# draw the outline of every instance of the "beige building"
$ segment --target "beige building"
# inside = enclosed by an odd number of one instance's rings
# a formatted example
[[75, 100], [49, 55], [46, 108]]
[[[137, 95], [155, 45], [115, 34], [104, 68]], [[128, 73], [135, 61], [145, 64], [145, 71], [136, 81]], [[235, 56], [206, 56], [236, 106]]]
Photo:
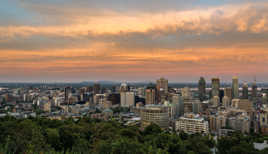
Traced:
[[253, 110], [253, 104], [250, 100], [246, 99], [233, 99], [232, 102], [232, 107], [239, 109], [240, 109], [244, 110], [248, 112], [252, 112]]
[[224, 96], [227, 96], [231, 101], [232, 97], [232, 88], [228, 87], [224, 89]]
[[209, 134], [208, 121], [206, 121], [198, 115], [192, 114], [185, 114], [184, 117], [181, 117], [177, 120], [176, 121], [175, 127], [176, 131], [182, 131], [189, 134], [202, 133]]
[[210, 115], [209, 118], [209, 127], [212, 132], [217, 132], [222, 128], [226, 127], [227, 119], [228, 118], [224, 115]]
[[219, 96], [213, 96], [212, 100], [211, 101], [213, 107], [215, 107], [219, 106], [220, 102], [220, 100]]
[[169, 116], [168, 107], [163, 106], [159, 105], [146, 105], [145, 107], [141, 108], [140, 112], [141, 120], [141, 124], [143, 129], [152, 123], [154, 123], [158, 125], [163, 129], [167, 129], [169, 126]]
[[135, 105], [135, 97], [134, 92], [121, 92], [120, 95], [120, 105], [123, 107], [131, 107]]
[[193, 112], [193, 102], [187, 101], [186, 100], [183, 104], [184, 108], [183, 113], [189, 113]]
[[156, 81], [156, 85], [157, 83], [156, 87], [158, 92], [163, 91], [164, 93], [168, 93], [168, 80], [164, 78], [160, 78], [160, 79]]
[[230, 98], [228, 96], [224, 96], [222, 100], [222, 103], [225, 108], [229, 108], [230, 106]]
[[239, 98], [239, 84], [238, 77], [233, 77], [232, 82], [232, 94], [233, 98]]
[[181, 89], [182, 98], [185, 99], [190, 99], [192, 97], [191, 92], [189, 87], [185, 87]]
[[146, 97], [145, 101], [146, 105], [152, 104], [156, 104], [156, 89], [153, 87], [147, 87], [147, 88], [145, 92]]
[[212, 78], [212, 97], [217, 96], [219, 96], [220, 84], [220, 79], [218, 78]]
[[250, 131], [250, 119], [248, 115], [243, 114], [233, 117], [229, 117], [228, 120], [228, 126], [235, 130], [241, 131], [243, 133], [249, 133]]
[[49, 102], [44, 102], [40, 104], [41, 110], [46, 112], [50, 112], [51, 110], [51, 103]]

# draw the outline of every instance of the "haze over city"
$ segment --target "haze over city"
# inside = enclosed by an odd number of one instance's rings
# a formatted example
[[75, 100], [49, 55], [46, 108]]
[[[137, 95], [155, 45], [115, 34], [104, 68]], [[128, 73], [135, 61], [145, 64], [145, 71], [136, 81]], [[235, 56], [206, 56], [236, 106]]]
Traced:
[[72, 82], [105, 80], [120, 81], [153, 81], [158, 78], [164, 76], [172, 82], [190, 82], [197, 81], [201, 75], [209, 79], [213, 77], [220, 77], [222, 81], [231, 81], [232, 76], [238, 76], [243, 81], [253, 82], [255, 75], [259, 82], [266, 82], [268, 75], [267, 69], [268, 59], [267, 49], [268, 45], [268, 2], [264, 0], [253, 1], [247, 0], [216, 0], [212, 1], [206, 0], [194, 1], [170, 0], [166, 1], [154, 0], [141, 1], [119, 0], [110, 1], [56, 0], [41, 1], [27, 0], [14, 0], [10, 1], [2, 1], [0, 7], [0, 82], [29, 82], [34, 81], [57, 82], [68, 81]]

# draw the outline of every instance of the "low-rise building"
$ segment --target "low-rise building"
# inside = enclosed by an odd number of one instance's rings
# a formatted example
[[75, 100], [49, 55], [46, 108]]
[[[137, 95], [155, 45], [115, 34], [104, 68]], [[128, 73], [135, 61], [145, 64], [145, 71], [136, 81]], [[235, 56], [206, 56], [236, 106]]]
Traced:
[[158, 125], [163, 129], [167, 129], [169, 126], [169, 116], [168, 107], [160, 105], [146, 105], [145, 107], [141, 108], [140, 112], [141, 120], [141, 124], [143, 129], [152, 123], [154, 123]]
[[177, 120], [176, 121], [175, 127], [176, 131], [182, 131], [189, 134], [202, 133], [208, 134], [209, 132], [209, 130], [208, 121], [204, 120], [205, 119], [201, 117], [197, 114], [198, 115], [192, 114], [186, 114], [182, 117], [181, 117]]

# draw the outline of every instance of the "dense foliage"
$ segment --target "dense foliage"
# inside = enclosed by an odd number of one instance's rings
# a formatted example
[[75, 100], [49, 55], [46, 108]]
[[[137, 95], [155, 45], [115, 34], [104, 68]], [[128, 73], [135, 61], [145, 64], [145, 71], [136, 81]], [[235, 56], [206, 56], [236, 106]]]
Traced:
[[158, 126], [153, 124], [149, 126], [142, 131], [136, 127], [132, 127], [121, 125], [120, 123], [113, 121], [106, 122], [84, 118], [77, 121], [70, 119], [64, 121], [44, 119], [42, 118], [16, 119], [9, 117], [0, 119], [0, 153], [73, 153], [114, 154], [163, 154], [167, 153], [180, 154], [207, 154], [212, 153], [211, 150], [213, 147], [217, 146], [220, 154], [239, 153], [243, 154], [250, 153], [266, 153], [268, 150], [258, 151], [253, 148], [252, 140], [240, 134], [236, 134], [230, 137], [221, 138], [216, 146], [215, 144], [214, 140], [207, 136], [203, 136], [198, 134], [194, 135], [189, 135], [182, 133], [179, 135], [172, 133], [162, 131]]

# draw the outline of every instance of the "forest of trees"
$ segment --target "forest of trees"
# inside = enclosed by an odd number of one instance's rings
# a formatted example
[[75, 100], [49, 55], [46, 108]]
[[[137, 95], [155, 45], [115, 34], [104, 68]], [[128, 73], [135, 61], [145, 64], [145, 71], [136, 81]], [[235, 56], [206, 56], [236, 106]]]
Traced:
[[268, 148], [260, 151], [254, 149], [253, 143], [257, 137], [245, 136], [239, 133], [235, 133], [230, 136], [220, 138], [217, 143], [211, 137], [198, 134], [192, 135], [188, 135], [184, 133], [177, 134], [163, 131], [158, 126], [153, 124], [149, 126], [143, 131], [136, 127], [125, 126], [115, 121], [101, 121], [84, 118], [77, 121], [70, 119], [62, 121], [41, 118], [17, 119], [11, 117], [7, 117], [0, 119], [0, 153], [2, 154], [11, 153], [22, 154], [41, 153], [59, 153], [75, 153], [80, 154], [84, 153], [103, 154], [165, 154], [169, 153], [174, 154], [208, 154], [212, 153], [211, 149], [216, 147], [217, 149], [216, 153], [223, 154], [268, 154]]

